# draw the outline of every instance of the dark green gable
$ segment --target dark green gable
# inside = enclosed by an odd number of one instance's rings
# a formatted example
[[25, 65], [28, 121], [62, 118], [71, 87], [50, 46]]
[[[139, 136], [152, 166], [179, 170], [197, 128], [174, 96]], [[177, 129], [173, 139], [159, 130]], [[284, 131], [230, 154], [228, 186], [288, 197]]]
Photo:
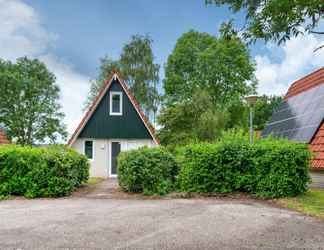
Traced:
[[[138, 114], [122, 87], [119, 83], [117, 79], [112, 82], [110, 87], [92, 115], [79, 135], [79, 138], [116, 139], [153, 139]], [[111, 116], [109, 113], [109, 95], [110, 91], [119, 91], [123, 93], [122, 98], [122, 105], [123, 110], [121, 116]]]

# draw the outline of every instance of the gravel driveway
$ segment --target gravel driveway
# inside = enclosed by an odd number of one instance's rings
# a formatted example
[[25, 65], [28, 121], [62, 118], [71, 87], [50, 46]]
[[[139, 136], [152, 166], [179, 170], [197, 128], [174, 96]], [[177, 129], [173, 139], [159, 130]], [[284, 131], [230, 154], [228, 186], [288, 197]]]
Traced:
[[269, 206], [263, 203], [252, 201], [243, 201], [211, 199], [135, 200], [97, 198], [89, 197], [76, 197], [61, 199], [16, 200], [0, 201], [0, 249], [50, 249], [65, 248], [80, 249], [236, 249], [241, 248], [252, 249], [280, 249], [293, 248], [324, 249], [324, 223], [316, 219], [304, 216], [295, 212]]

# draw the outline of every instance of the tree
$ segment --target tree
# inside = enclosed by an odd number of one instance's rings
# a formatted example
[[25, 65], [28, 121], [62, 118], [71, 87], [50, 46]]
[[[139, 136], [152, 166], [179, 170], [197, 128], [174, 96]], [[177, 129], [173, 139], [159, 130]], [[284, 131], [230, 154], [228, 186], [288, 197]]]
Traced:
[[66, 133], [65, 126], [61, 123], [64, 117], [63, 113], [59, 111], [61, 107], [58, 102], [60, 92], [59, 88], [55, 83], [55, 77], [52, 73], [48, 71], [45, 65], [36, 59], [32, 60], [25, 57], [17, 59], [16, 63], [0, 60], [0, 124], [3, 124], [9, 137], [15, 140], [18, 144], [27, 145], [31, 145], [37, 142], [43, 142], [47, 140], [54, 142], [61, 136], [66, 137]]
[[243, 97], [255, 91], [256, 81], [254, 75], [254, 64], [245, 45], [238, 37], [236, 33], [233, 29], [231, 23], [223, 24], [220, 31], [220, 37], [215, 37], [208, 34], [194, 31], [190, 31], [182, 35], [178, 40], [165, 68], [165, 78], [163, 82], [165, 93], [165, 107], [161, 109], [160, 115], [157, 122], [161, 125], [159, 135], [162, 143], [169, 144], [184, 144], [192, 140], [205, 141], [210, 141], [214, 140], [220, 136], [224, 129], [236, 127], [246, 127], [247, 120], [244, 116], [245, 108], [243, 102]]
[[282, 96], [274, 96], [276, 95], [270, 96], [264, 95], [260, 97], [259, 97], [256, 103], [255, 102], [254, 111], [255, 115], [254, 116], [254, 126], [257, 130], [261, 130], [265, 128], [266, 123], [269, 121], [274, 110], [279, 107], [279, 106], [283, 100]]
[[224, 129], [226, 121], [226, 113], [219, 112], [217, 109], [214, 109], [214, 105], [211, 97], [207, 91], [195, 92], [192, 98], [179, 103], [174, 103], [162, 108], [158, 117], [158, 123], [163, 125], [161, 129], [157, 132], [162, 144], [167, 145], [176, 145], [181, 144], [183, 145], [190, 142], [199, 141], [213, 141], [221, 135], [221, 131]]
[[159, 81], [159, 65], [154, 63], [154, 57], [152, 49], [152, 39], [148, 36], [135, 35], [131, 37], [130, 42], [124, 45], [120, 58], [117, 60], [113, 60], [106, 56], [101, 61], [100, 72], [98, 78], [91, 82], [90, 92], [86, 104], [86, 108], [90, 105], [102, 87], [105, 79], [114, 68], [120, 71], [128, 84], [131, 92], [141, 105], [144, 110], [148, 113], [151, 111], [156, 112], [159, 101], [159, 95], [157, 89], [157, 85]]
[[114, 70], [119, 69], [120, 71], [120, 66], [119, 61], [115, 61], [111, 59], [107, 56], [104, 56], [106, 57], [100, 59], [100, 65], [99, 74], [97, 78], [98, 79], [92, 80], [90, 82], [90, 89], [86, 100], [84, 106], [83, 110], [86, 110], [93, 102], [102, 88], [103, 88], [104, 82], [107, 78], [108, 75]]
[[[246, 22], [243, 28], [243, 37], [249, 42], [254, 42], [258, 39], [263, 39], [266, 41], [271, 41], [278, 42], [279, 44], [293, 37], [307, 33], [319, 34], [324, 35], [324, 31], [318, 31], [317, 29], [320, 23], [324, 18], [324, 0], [257, 0], [253, 1], [247, 0], [205, 0], [206, 4], [215, 4], [219, 6], [222, 5], [227, 4], [233, 12], [246, 11]], [[317, 50], [324, 47], [323, 45], [314, 50]]]
[[[238, 37], [233, 32], [229, 37], [229, 33], [222, 33], [219, 38], [210, 35], [206, 33], [202, 33], [195, 31], [190, 31], [180, 36], [172, 53], [169, 57], [165, 70], [164, 89], [167, 102], [181, 101], [190, 98], [196, 91], [207, 90], [210, 94], [215, 105], [221, 107], [225, 107], [233, 102], [254, 91], [256, 81], [254, 75], [255, 67], [252, 61], [248, 50]], [[248, 82], [252, 83], [249, 86]]]

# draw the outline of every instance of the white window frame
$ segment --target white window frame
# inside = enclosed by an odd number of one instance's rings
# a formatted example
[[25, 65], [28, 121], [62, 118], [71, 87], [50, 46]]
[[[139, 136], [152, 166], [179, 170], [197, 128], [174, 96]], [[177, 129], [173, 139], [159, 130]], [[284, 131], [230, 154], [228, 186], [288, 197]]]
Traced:
[[[89, 161], [94, 161], [95, 155], [95, 141], [90, 139], [85, 139], [83, 143], [83, 153], [87, 158]], [[86, 154], [85, 149], [86, 148], [85, 145], [87, 141], [91, 141], [92, 143], [92, 158], [88, 158]]]
[[[116, 91], [112, 91], [110, 92], [110, 96], [109, 107], [110, 105], [109, 112], [110, 110], [109, 114], [112, 115], [117, 115], [121, 116], [122, 114], [123, 103], [123, 99], [122, 96], [123, 98], [122, 92]], [[119, 95], [120, 99], [119, 108], [120, 108], [120, 112], [113, 112], [113, 108], [112, 103], [114, 94], [115, 95]]]

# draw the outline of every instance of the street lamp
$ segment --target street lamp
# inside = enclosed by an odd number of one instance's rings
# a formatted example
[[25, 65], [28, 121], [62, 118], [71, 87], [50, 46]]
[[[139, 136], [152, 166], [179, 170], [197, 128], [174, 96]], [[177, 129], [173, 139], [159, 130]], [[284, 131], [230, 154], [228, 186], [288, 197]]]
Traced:
[[250, 96], [246, 96], [245, 99], [248, 104], [250, 108], [250, 118], [249, 116], [250, 124], [250, 143], [253, 144], [254, 137], [253, 128], [253, 107], [257, 100], [258, 96], [256, 95], [248, 95]]

